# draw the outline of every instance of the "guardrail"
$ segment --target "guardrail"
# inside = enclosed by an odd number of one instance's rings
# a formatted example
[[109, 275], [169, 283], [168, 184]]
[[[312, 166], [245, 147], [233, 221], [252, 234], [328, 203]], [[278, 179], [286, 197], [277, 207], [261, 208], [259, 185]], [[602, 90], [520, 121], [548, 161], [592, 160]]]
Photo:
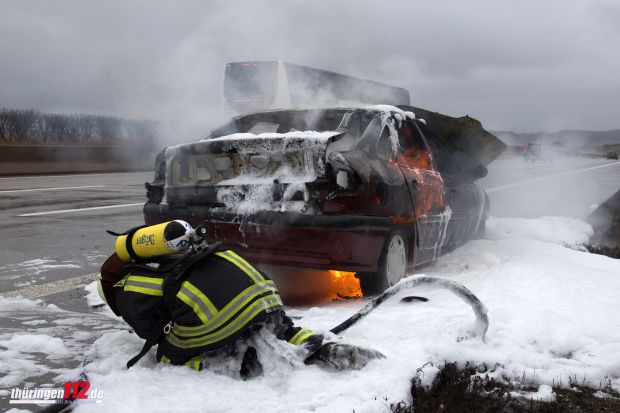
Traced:
[[79, 145], [9, 145], [0, 145], [0, 175], [11, 175], [57, 173], [131, 171], [150, 170], [154, 169], [154, 159], [160, 148], [154, 147], [95, 146]]

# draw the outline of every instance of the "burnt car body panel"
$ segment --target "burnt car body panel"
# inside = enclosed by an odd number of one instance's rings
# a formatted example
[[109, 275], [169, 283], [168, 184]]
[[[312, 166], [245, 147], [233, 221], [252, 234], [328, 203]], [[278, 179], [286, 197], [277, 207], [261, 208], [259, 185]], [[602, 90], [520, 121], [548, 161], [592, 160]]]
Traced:
[[418, 118], [424, 119], [428, 128], [441, 137], [441, 138], [450, 148], [452, 154], [457, 157], [460, 163], [464, 169], [471, 169], [481, 164], [486, 166], [492, 162], [506, 149], [507, 145], [492, 134], [484, 129], [479, 121], [469, 116], [465, 116], [456, 118], [421, 108], [412, 106], [399, 105], [398, 108], [415, 113]]
[[[146, 183], [148, 200], [144, 207], [145, 223], [152, 224], [172, 219], [184, 219], [194, 225], [206, 223], [211, 241], [220, 241], [226, 247], [241, 249], [244, 255], [257, 262], [369, 273], [377, 270], [387, 235], [397, 230], [405, 236], [410, 267], [430, 262], [446, 251], [460, 245], [483, 229], [488, 209], [488, 198], [475, 181], [471, 166], [490, 162], [499, 144], [483, 155], [469, 148], [466, 152], [440, 137], [432, 123], [452, 122], [452, 141], [479, 139], [474, 130], [486, 132], [470, 118], [443, 118], [438, 114], [425, 123], [415, 119], [409, 108], [377, 107], [271, 111], [236, 117], [201, 141], [167, 148], [157, 156], [154, 182]], [[450, 152], [458, 152], [461, 159], [456, 159]]]

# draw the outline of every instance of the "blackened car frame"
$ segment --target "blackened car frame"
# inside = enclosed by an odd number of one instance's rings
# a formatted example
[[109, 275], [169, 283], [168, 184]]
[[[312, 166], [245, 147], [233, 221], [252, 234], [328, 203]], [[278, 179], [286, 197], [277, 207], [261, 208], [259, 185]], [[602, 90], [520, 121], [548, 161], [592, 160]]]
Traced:
[[183, 219], [195, 225], [206, 223], [210, 239], [236, 250], [254, 262], [261, 263], [356, 272], [364, 295], [376, 294], [395, 283], [414, 267], [431, 262], [444, 253], [483, 233], [489, 209], [488, 196], [474, 181], [486, 174], [486, 167], [505, 147], [472, 117], [453, 118], [412, 107], [375, 106], [367, 108], [343, 108], [260, 112], [237, 117], [199, 141], [166, 148], [157, 157], [154, 181], [146, 184], [148, 200], [144, 207], [145, 223], [152, 224], [172, 219]]

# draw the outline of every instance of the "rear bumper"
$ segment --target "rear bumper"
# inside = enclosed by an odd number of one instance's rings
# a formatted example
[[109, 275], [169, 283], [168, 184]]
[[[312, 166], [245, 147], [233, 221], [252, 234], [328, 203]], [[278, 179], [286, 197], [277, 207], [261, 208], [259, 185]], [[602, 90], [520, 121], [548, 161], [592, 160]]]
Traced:
[[166, 205], [147, 203], [144, 208], [145, 224], [150, 225], [172, 219], [183, 219], [194, 225], [207, 224], [209, 242], [219, 241], [225, 246], [236, 250], [249, 259], [255, 262], [306, 267], [310, 268], [362, 272], [372, 272], [376, 270], [385, 239], [392, 225], [390, 218], [347, 215], [312, 215], [293, 212], [266, 211], [244, 216], [206, 207], [192, 206], [173, 210]]

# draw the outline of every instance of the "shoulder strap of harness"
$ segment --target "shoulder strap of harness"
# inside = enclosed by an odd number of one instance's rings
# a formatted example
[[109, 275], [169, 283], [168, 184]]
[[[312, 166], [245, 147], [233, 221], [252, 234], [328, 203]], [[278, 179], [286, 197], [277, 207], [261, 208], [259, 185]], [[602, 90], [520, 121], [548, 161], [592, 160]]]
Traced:
[[166, 327], [170, 322], [170, 314], [166, 311], [162, 311], [160, 316], [158, 320], [151, 333], [145, 342], [141, 350], [137, 355], [130, 359], [127, 363], [127, 368], [129, 369], [148, 353], [148, 351], [162, 339], [166, 332]]

